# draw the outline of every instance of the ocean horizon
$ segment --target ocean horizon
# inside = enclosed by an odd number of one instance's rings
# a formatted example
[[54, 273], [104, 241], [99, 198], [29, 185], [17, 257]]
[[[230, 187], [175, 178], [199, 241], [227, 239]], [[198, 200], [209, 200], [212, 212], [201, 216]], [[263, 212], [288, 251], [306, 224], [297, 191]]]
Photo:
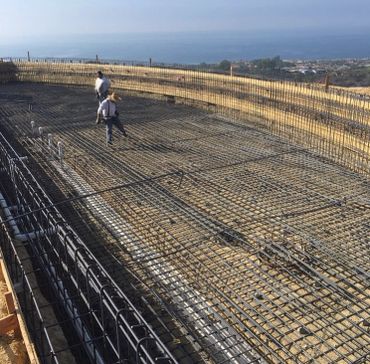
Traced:
[[95, 59], [96, 55], [101, 59], [148, 61], [150, 57], [155, 62], [184, 64], [217, 63], [225, 59], [232, 61], [257, 59], [278, 56], [282, 58], [291, 60], [326, 59], [370, 58], [370, 31], [347, 34], [321, 33], [317, 31], [290, 32], [193, 32], [171, 33], [131, 34], [81, 35], [43, 39], [35, 39], [31, 38], [14, 41], [0, 41], [0, 57], [26, 57], [29, 50], [31, 57], [48, 58], [68, 58]]

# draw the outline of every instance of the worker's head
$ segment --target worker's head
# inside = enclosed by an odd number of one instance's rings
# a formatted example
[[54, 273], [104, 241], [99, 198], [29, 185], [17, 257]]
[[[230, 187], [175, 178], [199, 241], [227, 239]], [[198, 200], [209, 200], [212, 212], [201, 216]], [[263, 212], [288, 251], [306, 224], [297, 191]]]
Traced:
[[101, 71], [97, 71], [97, 76], [98, 78], [102, 78], [103, 77], [103, 73]]
[[121, 97], [116, 93], [114, 92], [108, 96], [109, 100], [113, 101], [114, 102], [121, 100]]

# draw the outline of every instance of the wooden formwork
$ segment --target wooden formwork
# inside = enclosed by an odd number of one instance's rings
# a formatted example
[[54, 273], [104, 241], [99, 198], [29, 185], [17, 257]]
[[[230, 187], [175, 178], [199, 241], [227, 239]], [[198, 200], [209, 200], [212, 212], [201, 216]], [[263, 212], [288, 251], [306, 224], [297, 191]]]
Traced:
[[21, 364], [25, 363], [36, 364], [40, 363], [33, 343], [28, 332], [22, 312], [20, 308], [14, 288], [9, 276], [7, 268], [1, 253], [0, 254], [0, 282], [4, 283], [3, 290], [0, 294], [4, 297], [0, 301], [0, 302], [5, 304], [6, 307], [1, 307], [2, 311], [8, 312], [0, 318], [0, 337], [5, 337], [11, 333], [13, 334], [12, 344], [4, 344], [9, 346], [9, 350], [0, 353], [0, 357], [1, 363], [15, 362], [17, 364]]

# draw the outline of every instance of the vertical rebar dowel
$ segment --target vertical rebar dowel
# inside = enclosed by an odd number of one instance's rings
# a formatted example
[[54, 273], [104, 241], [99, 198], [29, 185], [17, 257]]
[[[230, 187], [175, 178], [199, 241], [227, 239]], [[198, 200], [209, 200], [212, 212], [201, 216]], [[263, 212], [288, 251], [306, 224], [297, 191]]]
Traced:
[[58, 150], [58, 156], [61, 166], [63, 166], [64, 149], [63, 145], [61, 141], [60, 140], [57, 144]]
[[48, 142], [48, 146], [49, 152], [52, 156], [53, 150], [53, 135], [50, 133], [49, 132], [47, 138]]

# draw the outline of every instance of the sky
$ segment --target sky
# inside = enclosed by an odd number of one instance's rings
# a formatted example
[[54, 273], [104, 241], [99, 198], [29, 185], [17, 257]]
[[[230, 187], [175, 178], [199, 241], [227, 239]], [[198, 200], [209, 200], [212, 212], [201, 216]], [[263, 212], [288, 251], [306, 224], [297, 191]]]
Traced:
[[370, 0], [89, 0], [11, 0], [0, 0], [0, 43], [12, 43], [29, 39], [49, 39], [61, 37], [71, 37], [79, 35], [138, 33], [215, 31], [242, 31], [246, 32], [267, 31], [318, 31], [347, 33], [362, 32], [370, 29]]

